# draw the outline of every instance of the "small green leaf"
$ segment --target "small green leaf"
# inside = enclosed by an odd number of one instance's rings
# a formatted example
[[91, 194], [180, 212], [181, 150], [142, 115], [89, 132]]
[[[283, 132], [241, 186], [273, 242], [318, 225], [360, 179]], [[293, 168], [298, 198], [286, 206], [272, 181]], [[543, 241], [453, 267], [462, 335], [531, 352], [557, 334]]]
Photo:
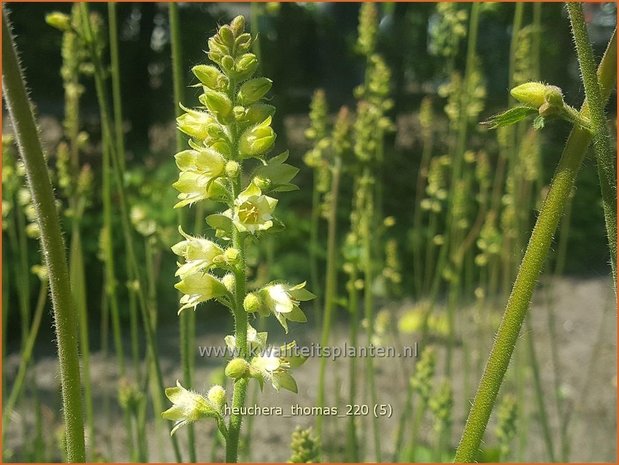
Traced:
[[269, 164], [258, 167], [253, 176], [264, 178], [270, 180], [273, 187], [273, 190], [282, 185], [288, 184], [298, 173], [299, 169], [291, 165], [285, 163]]
[[288, 184], [283, 184], [271, 189], [271, 192], [286, 192], [295, 191], [299, 190], [299, 188], [296, 184], [286, 183]]
[[537, 110], [526, 106], [517, 106], [499, 114], [493, 116], [489, 119], [479, 124], [486, 126], [490, 129], [494, 129], [515, 124], [525, 119], [531, 115], [537, 113]]
[[275, 156], [268, 160], [268, 164], [272, 165], [284, 163], [287, 159], [289, 155], [289, 151], [287, 150], [280, 154], [276, 156]]
[[281, 388], [288, 390], [294, 393], [298, 392], [297, 384], [293, 377], [287, 372], [280, 372], [274, 374], [273, 379], [273, 383], [274, 387], [278, 390]]
[[212, 214], [207, 217], [206, 221], [208, 225], [215, 229], [221, 230], [228, 234], [232, 234], [233, 225], [232, 221], [229, 217], [222, 214]]
[[294, 306], [292, 311], [286, 314], [286, 318], [291, 321], [302, 323], [303, 323], [307, 322], [307, 318], [303, 311], [299, 308], [300, 307]]

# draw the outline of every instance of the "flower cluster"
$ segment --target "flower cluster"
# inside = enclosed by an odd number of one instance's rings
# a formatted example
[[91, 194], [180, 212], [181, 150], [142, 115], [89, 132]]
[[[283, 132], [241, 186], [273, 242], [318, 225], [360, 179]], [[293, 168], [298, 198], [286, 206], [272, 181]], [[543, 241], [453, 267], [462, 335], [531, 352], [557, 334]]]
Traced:
[[[288, 152], [268, 157], [277, 137], [271, 125], [275, 107], [264, 102], [264, 98], [271, 88], [272, 80], [253, 76], [259, 64], [256, 55], [251, 52], [252, 36], [245, 32], [245, 18], [238, 16], [228, 25], [223, 25], [208, 42], [208, 56], [213, 63], [197, 65], [192, 70], [203, 92], [199, 97], [201, 107], [194, 109], [182, 107], [184, 112], [177, 120], [179, 130], [189, 136], [189, 148], [174, 155], [180, 176], [173, 186], [178, 192], [176, 209], [207, 200], [226, 205], [220, 211], [206, 217], [206, 222], [214, 231], [214, 238], [192, 236], [179, 229], [183, 239], [171, 248], [179, 258], [176, 275], [180, 280], [175, 286], [181, 293], [179, 313], [210, 300], [215, 300], [229, 308], [235, 320], [236, 334], [225, 337], [225, 342], [237, 355], [226, 367], [225, 374], [236, 382], [248, 378], [255, 378], [262, 386], [266, 380], [277, 389], [283, 388], [296, 392], [298, 386], [288, 371], [305, 361], [282, 353], [263, 355], [268, 333], [257, 332], [248, 322], [250, 314], [265, 316], [274, 315], [287, 332], [289, 321], [304, 322], [308, 320], [299, 306], [300, 302], [312, 299], [314, 295], [305, 289], [305, 283], [294, 285], [281, 282], [274, 282], [251, 292], [246, 291], [246, 269], [245, 250], [248, 238], [258, 239], [264, 234], [281, 230], [284, 225], [274, 216], [278, 201], [272, 194], [297, 189], [291, 182], [299, 170], [286, 163]], [[165, 392], [175, 406], [163, 413], [164, 418], [176, 421], [174, 429], [204, 417], [214, 417], [223, 435], [227, 434], [222, 411], [226, 395], [220, 386], [212, 387], [206, 398], [186, 390], [180, 385]]]
[[431, 20], [429, 29], [430, 41], [429, 49], [432, 54], [447, 58], [452, 58], [458, 53], [460, 41], [466, 37], [467, 29], [468, 12], [458, 4], [445, 2], [446, 3], [438, 3], [436, 7], [437, 13]]
[[303, 429], [297, 426], [297, 428], [292, 432], [291, 445], [292, 454], [288, 462], [291, 463], [320, 463], [320, 449], [318, 440], [312, 433], [312, 428]]

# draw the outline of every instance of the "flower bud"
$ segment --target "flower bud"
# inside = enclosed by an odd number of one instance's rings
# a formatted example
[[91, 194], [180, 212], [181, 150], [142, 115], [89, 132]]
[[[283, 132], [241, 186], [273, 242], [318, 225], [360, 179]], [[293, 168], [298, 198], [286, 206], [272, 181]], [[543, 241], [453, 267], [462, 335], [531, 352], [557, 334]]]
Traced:
[[245, 82], [241, 87], [238, 93], [238, 100], [244, 105], [249, 105], [261, 99], [271, 89], [272, 81], [267, 78], [262, 77], [260, 78], [256, 78]]
[[223, 123], [227, 121], [231, 115], [233, 106], [231, 101], [227, 95], [222, 92], [209, 90], [205, 92], [205, 103], [208, 109], [217, 116], [218, 120]]
[[228, 177], [233, 178], [237, 176], [238, 176], [240, 170], [240, 166], [238, 162], [234, 161], [228, 161], [225, 166], [225, 172]]
[[228, 363], [225, 369], [225, 375], [236, 380], [244, 377], [248, 374], [249, 368], [249, 363], [245, 360], [241, 358], [235, 358]]
[[253, 124], [257, 124], [272, 116], [275, 112], [275, 107], [271, 105], [262, 103], [255, 103], [247, 108], [245, 112], [244, 118], [245, 122]]
[[224, 25], [219, 28], [218, 34], [220, 38], [224, 45], [225, 45], [231, 49], [234, 47], [235, 35], [231, 29], [229, 25]]
[[229, 75], [230, 74], [234, 72], [234, 59], [229, 55], [224, 55], [221, 59], [221, 66], [224, 72]]
[[224, 252], [224, 259], [227, 263], [232, 265], [237, 263], [240, 255], [240, 253], [238, 249], [232, 247], [227, 249]]
[[[258, 64], [257, 57], [251, 53], [247, 53], [242, 55], [237, 59], [235, 68], [236, 74], [236, 79], [246, 79], [250, 77], [256, 71]], [[222, 63], [223, 66], [223, 60]]]
[[540, 82], [529, 82], [520, 85], [512, 89], [510, 92], [513, 98], [526, 105], [531, 107], [538, 108], [545, 103], [545, 97], [546, 85]]
[[46, 266], [44, 265], [35, 265], [31, 267], [31, 272], [37, 276], [39, 280], [43, 281], [47, 281], [48, 277], [48, 270]]
[[260, 176], [257, 176], [253, 178], [253, 182], [259, 189], [263, 190], [267, 190], [271, 187], [272, 183], [271, 180]]
[[225, 287], [230, 293], [234, 293], [236, 284], [235, 278], [233, 274], [229, 273], [224, 276], [221, 281]]
[[70, 17], [64, 13], [58, 12], [53, 12], [45, 15], [45, 20], [47, 24], [63, 32], [70, 31], [71, 29], [71, 24]]
[[233, 32], [235, 36], [239, 36], [244, 33], [245, 27], [245, 19], [243, 16], [239, 15], [234, 18], [231, 23], [230, 26], [231, 31]]
[[236, 46], [237, 49], [243, 52], [247, 52], [250, 48], [252, 43], [251, 35], [248, 33], [243, 33], [237, 37], [235, 42]]
[[207, 394], [207, 398], [216, 409], [218, 411], [221, 413], [226, 402], [226, 395], [225, 390], [222, 386], [218, 385], [213, 385], [209, 390]]
[[395, 218], [393, 216], [389, 216], [385, 218], [383, 222], [385, 227], [389, 228], [395, 226], [396, 222]]
[[241, 136], [239, 142], [239, 153], [244, 158], [259, 156], [267, 152], [271, 148], [274, 143], [276, 136], [273, 130], [270, 126], [271, 122], [271, 116], [261, 123], [246, 130]]
[[246, 312], [251, 313], [259, 312], [262, 306], [262, 301], [260, 297], [255, 293], [248, 293], [245, 298], [243, 302], [243, 306]]
[[26, 225], [25, 231], [27, 236], [32, 239], [39, 239], [40, 235], [40, 228], [38, 223], [28, 223], [30, 224]]
[[192, 70], [193, 74], [198, 78], [203, 85], [213, 90], [221, 90], [221, 85], [222, 81], [226, 79], [224, 75], [216, 67], [208, 65], [199, 65], [193, 67]]

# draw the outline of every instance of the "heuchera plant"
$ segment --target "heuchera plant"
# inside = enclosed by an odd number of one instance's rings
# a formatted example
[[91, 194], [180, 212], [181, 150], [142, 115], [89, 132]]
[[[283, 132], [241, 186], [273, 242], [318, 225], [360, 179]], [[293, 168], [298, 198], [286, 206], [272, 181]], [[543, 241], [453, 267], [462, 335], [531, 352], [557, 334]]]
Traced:
[[224, 417], [227, 396], [222, 386], [212, 386], [205, 397], [179, 385], [165, 391], [173, 406], [163, 413], [163, 417], [176, 422], [173, 432], [184, 425], [206, 417], [214, 418], [226, 442], [226, 459], [233, 462], [237, 459], [242, 410], [249, 380], [256, 379], [262, 387], [266, 380], [277, 390], [281, 388], [296, 392], [298, 386], [289, 371], [302, 363], [305, 359], [294, 355], [294, 342], [275, 351], [266, 351], [267, 333], [256, 331], [249, 323], [250, 314], [265, 316], [274, 315], [287, 333], [289, 322], [307, 322], [306, 317], [298, 304], [315, 296], [305, 288], [305, 283], [273, 282], [251, 292], [246, 289], [246, 248], [266, 234], [281, 230], [284, 225], [274, 217], [278, 201], [273, 195], [298, 188], [291, 182], [299, 170], [286, 163], [288, 152], [267, 158], [277, 136], [270, 125], [276, 108], [262, 101], [273, 83], [269, 78], [253, 77], [258, 65], [257, 57], [251, 52], [252, 36], [244, 32], [245, 20], [239, 15], [228, 25], [221, 26], [216, 35], [208, 40], [208, 57], [214, 63], [195, 66], [192, 71], [200, 82], [203, 92], [198, 99], [203, 106], [195, 110], [182, 107], [185, 112], [177, 119], [179, 130], [189, 136], [189, 148], [174, 155], [180, 172], [174, 187], [179, 193], [176, 208], [188, 206], [207, 199], [223, 204], [222, 211], [207, 217], [206, 222], [214, 229], [214, 238], [205, 238], [189, 236], [179, 227], [183, 240], [171, 248], [181, 260], [176, 274], [180, 280], [175, 286], [181, 293], [179, 312], [196, 309], [199, 304], [214, 299], [229, 308], [234, 318], [235, 333], [224, 338], [226, 345], [235, 356], [226, 366], [225, 374], [234, 381], [231, 413], [227, 424]]

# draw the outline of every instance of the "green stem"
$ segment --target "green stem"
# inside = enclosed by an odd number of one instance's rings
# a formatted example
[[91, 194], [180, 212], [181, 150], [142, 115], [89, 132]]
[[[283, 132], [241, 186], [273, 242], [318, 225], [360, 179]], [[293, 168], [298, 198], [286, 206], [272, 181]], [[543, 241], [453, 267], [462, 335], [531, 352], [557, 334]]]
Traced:
[[116, 2], [108, 2], [109, 39], [110, 49], [110, 70], [112, 86], [113, 111], [114, 115], [114, 132], [117, 152], [122, 169], [124, 170], [125, 160], [125, 154], [122, 103], [122, 99], [120, 81], [119, 52], [117, 24], [117, 19]]
[[79, 316], [80, 353], [82, 361], [84, 394], [86, 425], [87, 437], [90, 438], [89, 445], [94, 451], [95, 441], [94, 410], [92, 396], [92, 386], [90, 374], [90, 351], [88, 323], [88, 313], [85, 288], [85, 276], [81, 237], [79, 226], [79, 219], [75, 219], [71, 239], [69, 265], [72, 292]]
[[2, 44], [3, 80], [4, 95], [25, 167], [41, 233], [41, 244], [48, 272], [52, 299], [58, 352], [65, 427], [67, 459], [71, 462], [85, 462], [85, 451], [80, 384], [80, 374], [77, 331], [78, 319], [71, 293], [68, 268], [66, 260], [64, 241], [62, 237], [52, 189], [35, 121], [27, 95], [15, 45], [10, 30], [7, 12], [3, 10]]
[[25, 346], [20, 358], [20, 362], [13, 386], [9, 394], [7, 402], [3, 405], [3, 424], [5, 428], [8, 426], [11, 412], [12, 412], [21, 394], [26, 376], [28, 367], [32, 358], [33, 349], [39, 330], [47, 299], [48, 286], [48, 282], [44, 280], [41, 284], [39, 295], [31, 327], [27, 338], [25, 342]]
[[[239, 260], [234, 269], [235, 286], [234, 291], [234, 307], [233, 311], [235, 330], [235, 339], [239, 357], [247, 359], [249, 357], [247, 340], [248, 320], [248, 314], [244, 311], [243, 303], [246, 293], [246, 278], [245, 243], [243, 234], [233, 227], [232, 238], [232, 246], [239, 251]], [[233, 412], [230, 416], [228, 427], [228, 435], [226, 439], [226, 462], [233, 463], [238, 461], [238, 455], [240, 432], [242, 424], [242, 415]], [[248, 378], [238, 379], [234, 384], [232, 403], [233, 410], [244, 407], [248, 384]], [[239, 173], [232, 183], [232, 198], [236, 199], [241, 190], [241, 174]], [[233, 153], [238, 152], [238, 130], [235, 126], [232, 131]], [[237, 83], [232, 82], [230, 86], [230, 98], [236, 102]]]
[[[239, 356], [244, 358], [248, 357], [247, 342], [248, 316], [243, 307], [243, 301], [245, 296], [246, 278], [244, 254], [244, 243], [242, 235], [234, 227], [233, 232], [233, 247], [239, 250], [241, 259], [235, 271], [234, 313], [235, 329], [235, 339], [239, 352]], [[240, 431], [242, 423], [242, 416], [233, 412], [230, 417], [228, 429], [228, 436], [226, 442], [226, 462], [231, 463], [237, 462], [238, 458], [238, 454]], [[235, 381], [232, 402], [233, 410], [240, 409], [244, 406], [248, 382], [246, 378]], [[235, 199], [239, 189], [237, 185], [234, 194]]]
[[[576, 125], [571, 132], [535, 226], [525, 253], [509, 299], [474, 400], [455, 457], [455, 462], [471, 462], [475, 459], [500, 387], [507, 369], [539, 275], [541, 271], [551, 245], [553, 236], [569, 199], [570, 193], [591, 139], [591, 134]], [[607, 100], [611, 89], [616, 80], [616, 35], [613, 35], [599, 68], [598, 74], [603, 92], [603, 101]], [[584, 117], [589, 113], [587, 101], [580, 110]]]
[[318, 189], [318, 170], [314, 168], [313, 175], [312, 206], [310, 229], [310, 243], [309, 247], [310, 273], [310, 277], [312, 285], [312, 289], [316, 291], [316, 298], [313, 304], [316, 324], [320, 326], [322, 324], [322, 305], [321, 307], [322, 297], [319, 292], [318, 263], [317, 251], [319, 247], [318, 240], [320, 213], [320, 193]]
[[615, 293], [617, 280], [616, 268], [617, 246], [616, 168], [615, 164], [616, 151], [611, 148], [610, 139], [604, 107], [605, 103], [602, 95], [603, 91], [597, 79], [595, 61], [591, 44], [587, 31], [581, 3], [574, 3], [568, 2], [567, 7], [571, 22], [572, 32], [582, 76], [582, 80], [589, 108], [589, 115], [593, 136], [593, 147], [596, 155], [608, 240]]
[[[358, 292], [355, 287], [355, 283], [358, 275], [356, 265], [352, 265], [354, 268], [351, 273], [348, 285], [349, 299], [348, 303], [351, 321], [350, 322], [350, 342], [352, 347], [357, 347], [358, 341]], [[359, 449], [359, 443], [356, 428], [357, 419], [354, 415], [350, 415], [348, 420], [347, 453], [347, 460], [354, 462], [359, 462], [360, 458]], [[357, 394], [357, 361], [356, 357], [350, 357], [349, 376], [349, 405], [355, 405]]]
[[[175, 114], [179, 117], [182, 111], [178, 103], [184, 101], [184, 76], [182, 64], [182, 53], [181, 42], [180, 23], [178, 10], [178, 6], [174, 1], [169, 4], [169, 18], [171, 45], [172, 65], [173, 80], [174, 102]], [[185, 137], [181, 131], [176, 131], [176, 146], [179, 151], [185, 147]]]
[[[326, 347], [329, 342], [332, 320], [332, 316], [337, 290], [337, 208], [341, 168], [341, 159], [336, 155], [332, 171], [331, 192], [331, 201], [328, 220], [327, 259], [326, 271], [324, 316], [322, 323], [321, 346]], [[325, 401], [325, 376], [328, 357], [321, 357], [320, 364], [317, 403], [318, 407], [324, 407]], [[319, 415], [316, 420], [316, 429], [318, 437], [321, 438], [323, 417]]]
[[[144, 291], [145, 287], [142, 281], [134, 248], [126, 198], [124, 190], [122, 173], [118, 156], [112, 145], [108, 144], [111, 155], [114, 175], [118, 190], [121, 222], [127, 254], [127, 260], [129, 267], [129, 280], [137, 282], [137, 293], [148, 349], [151, 353], [154, 361], [156, 380], [159, 386], [160, 396], [164, 396], [164, 385], [155, 337], [154, 329], [148, 304]], [[105, 73], [99, 52], [96, 47], [94, 35], [90, 25], [88, 3], [80, 3], [80, 9], [84, 30], [84, 38], [88, 47], [95, 70], [95, 85], [100, 108], [102, 129], [104, 140], [113, 141], [108, 108], [106, 90], [104, 83], [104, 77]], [[170, 436], [176, 460], [181, 462], [181, 455], [176, 436]]]
[[527, 331], [527, 341], [529, 356], [533, 377], [535, 395], [540, 422], [542, 427], [543, 437], [549, 461], [555, 463], [555, 458], [553, 441], [551, 431], [544, 399], [543, 386], [540, 374], [539, 366], [537, 358], [535, 344], [532, 336], [533, 332], [530, 319], [526, 319]]
[[[175, 114], [178, 118], [182, 112], [178, 102], [184, 101], [184, 84], [182, 60], [181, 35], [178, 6], [175, 2], [169, 2], [169, 17], [171, 49]], [[195, 338], [195, 312], [182, 312], [180, 316], [181, 361], [183, 369], [183, 381], [186, 386], [193, 386], [193, 349]], [[189, 462], [197, 462], [195, 440], [195, 432], [193, 424], [189, 424], [187, 429], [189, 456]], [[183, 150], [186, 142], [185, 137], [181, 131], [176, 131], [176, 150], [179, 152]], [[201, 225], [203, 218], [201, 204], [196, 212], [196, 225]], [[183, 224], [183, 209], [177, 209], [178, 224]], [[200, 234], [196, 229], [195, 234]]]
[[416, 459], [416, 450], [418, 439], [419, 433], [419, 429], [426, 411], [427, 405], [426, 401], [420, 398], [420, 401], [413, 419], [411, 434], [411, 441], [409, 446], [409, 450], [407, 460], [409, 462], [414, 462]]
[[[363, 249], [364, 298], [364, 317], [367, 322], [367, 330], [368, 344], [372, 344], [374, 329], [374, 298], [372, 289], [373, 281], [373, 272], [372, 251], [373, 240], [372, 227], [374, 224], [374, 192], [373, 179], [370, 173], [369, 167], [365, 167], [364, 178], [362, 189], [365, 189], [364, 221], [362, 245]], [[369, 388], [370, 400], [372, 405], [377, 405], [377, 396], [373, 358], [367, 356], [366, 361], [367, 382]], [[381, 462], [381, 432], [379, 428], [379, 424], [378, 417], [372, 415], [372, 423], [375, 457], [377, 462]]]

